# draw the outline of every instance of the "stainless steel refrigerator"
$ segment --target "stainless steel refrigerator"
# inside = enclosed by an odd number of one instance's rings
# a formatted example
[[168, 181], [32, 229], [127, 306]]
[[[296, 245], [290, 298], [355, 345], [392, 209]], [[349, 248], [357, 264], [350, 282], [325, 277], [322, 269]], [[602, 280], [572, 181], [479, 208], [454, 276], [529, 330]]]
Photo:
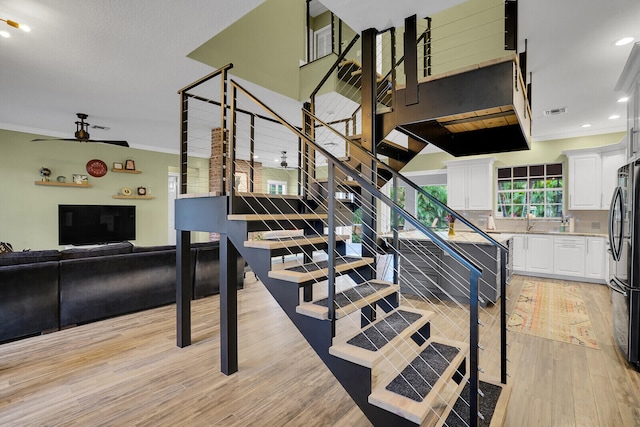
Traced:
[[609, 284], [613, 309], [613, 333], [616, 344], [627, 360], [640, 367], [640, 279], [639, 272], [640, 266], [638, 241], [640, 237], [640, 163], [635, 162], [624, 166], [618, 170], [617, 183], [613, 196], [609, 214], [609, 229], [610, 275]]

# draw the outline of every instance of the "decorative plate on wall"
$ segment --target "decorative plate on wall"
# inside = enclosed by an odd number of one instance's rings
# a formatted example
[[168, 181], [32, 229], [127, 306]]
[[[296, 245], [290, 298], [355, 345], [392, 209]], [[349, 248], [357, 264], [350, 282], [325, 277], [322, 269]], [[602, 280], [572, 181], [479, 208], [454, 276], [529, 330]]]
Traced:
[[89, 174], [94, 177], [101, 177], [107, 174], [108, 169], [106, 163], [101, 160], [95, 159], [91, 159], [86, 165], [86, 169]]

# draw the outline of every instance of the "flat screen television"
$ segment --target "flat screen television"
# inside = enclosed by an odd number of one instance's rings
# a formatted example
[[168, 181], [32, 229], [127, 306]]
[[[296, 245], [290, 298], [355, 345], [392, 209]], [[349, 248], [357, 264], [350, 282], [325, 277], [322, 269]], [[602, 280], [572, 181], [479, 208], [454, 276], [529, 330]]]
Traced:
[[136, 239], [136, 206], [102, 205], [59, 205], [58, 213], [59, 225], [59, 245], [87, 245], [120, 242]]

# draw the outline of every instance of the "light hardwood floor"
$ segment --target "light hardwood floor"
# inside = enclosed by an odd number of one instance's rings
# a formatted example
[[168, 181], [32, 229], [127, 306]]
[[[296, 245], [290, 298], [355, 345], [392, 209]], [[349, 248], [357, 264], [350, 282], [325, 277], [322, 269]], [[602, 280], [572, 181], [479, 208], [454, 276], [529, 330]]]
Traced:
[[[169, 306], [69, 329], [0, 346], [0, 426], [371, 426], [366, 419], [286, 317], [262, 285], [249, 274], [243, 290], [239, 292], [239, 372], [228, 377], [220, 373], [218, 296], [193, 302], [193, 345], [183, 349], [175, 347], [175, 306]], [[506, 426], [640, 426], [640, 374], [627, 366], [617, 353], [611, 336], [610, 305], [607, 287], [584, 283], [581, 288], [601, 349], [595, 350], [517, 333], [509, 333], [510, 381], [513, 389], [506, 420]], [[530, 279], [516, 275], [508, 291], [513, 305], [523, 282]]]

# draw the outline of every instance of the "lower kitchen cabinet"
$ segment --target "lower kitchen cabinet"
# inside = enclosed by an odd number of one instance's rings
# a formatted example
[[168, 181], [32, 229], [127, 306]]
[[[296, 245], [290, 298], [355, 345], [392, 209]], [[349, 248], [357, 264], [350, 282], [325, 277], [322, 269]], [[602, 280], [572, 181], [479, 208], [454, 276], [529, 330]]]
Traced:
[[586, 237], [585, 271], [585, 276], [590, 279], [605, 281], [607, 278], [607, 273], [606, 269], [608, 260], [608, 255], [606, 249], [606, 245], [605, 238], [601, 237]]
[[553, 254], [553, 236], [533, 234], [526, 236], [526, 270], [534, 273], [553, 274], [554, 263]]
[[549, 274], [553, 274], [553, 236], [538, 234], [532, 234], [528, 235], [514, 235], [513, 240], [512, 255], [513, 259], [512, 268], [516, 273], [527, 272]]
[[514, 273], [534, 276], [560, 278], [601, 283], [605, 283], [607, 259], [605, 237], [588, 236], [564, 235], [527, 234], [514, 236], [511, 252]]
[[581, 236], [554, 236], [554, 242], [553, 255], [555, 260], [553, 270], [554, 274], [566, 276], [581, 277], [585, 276], [585, 237]]

